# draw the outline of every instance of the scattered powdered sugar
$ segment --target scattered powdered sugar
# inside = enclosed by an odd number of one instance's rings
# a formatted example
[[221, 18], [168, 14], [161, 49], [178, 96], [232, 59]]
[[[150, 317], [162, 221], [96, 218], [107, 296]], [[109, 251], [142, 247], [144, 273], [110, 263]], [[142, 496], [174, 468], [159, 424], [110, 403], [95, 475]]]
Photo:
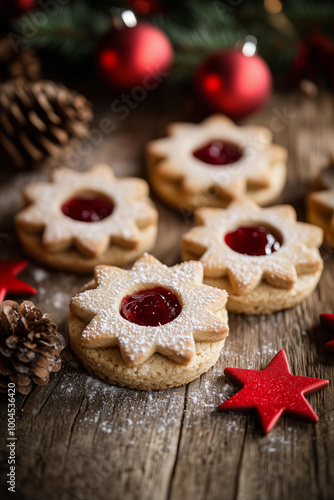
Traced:
[[[163, 435], [167, 433], [174, 433], [174, 429], [180, 429], [182, 421], [185, 416], [183, 424], [187, 429], [204, 425], [210, 420], [220, 418], [225, 420], [228, 431], [244, 431], [245, 423], [245, 416], [236, 414], [220, 414], [217, 410], [218, 405], [233, 394], [236, 388], [222, 377], [223, 368], [220, 360], [209, 373], [203, 375], [188, 387], [187, 392], [185, 386], [161, 391], [140, 391], [114, 386], [94, 376], [89, 375], [72, 356], [68, 351], [69, 358], [62, 371], [51, 376], [60, 380], [52, 392], [49, 404], [43, 406], [43, 418], [54, 411], [54, 405], [61, 409], [64, 421], [73, 417], [73, 407], [78, 407], [78, 412], [75, 420], [75, 424], [80, 432], [85, 432], [88, 426], [93, 426], [96, 430], [106, 434], [126, 435], [127, 441], [133, 432], [134, 437], [138, 435], [138, 427], [145, 446], [149, 445], [148, 434]], [[178, 443], [170, 443], [171, 448], [176, 447]], [[39, 413], [39, 409], [35, 408], [35, 414]], [[137, 437], [133, 444], [138, 444]]]
[[[87, 432], [87, 427], [93, 427], [96, 433], [100, 432], [106, 435], [114, 435], [118, 438], [123, 436], [129, 446], [138, 446], [139, 435], [141, 446], [149, 447], [153, 436], [160, 436], [168, 441], [164, 446], [165, 450], [175, 450], [177, 442], [170, 442], [170, 436], [175, 434], [175, 429], [181, 430], [181, 424], [186, 429], [194, 429], [199, 432], [218, 424], [222, 433], [221, 438], [224, 439], [224, 433], [245, 433], [246, 424], [251, 433], [258, 429], [255, 417], [242, 412], [221, 413], [217, 411], [219, 404], [225, 401], [240, 389], [224, 377], [223, 371], [226, 366], [231, 366], [231, 356], [235, 356], [239, 367], [245, 364], [236, 351], [228, 354], [224, 349], [218, 361], [208, 372], [187, 386], [161, 391], [139, 391], [111, 385], [96, 377], [90, 375], [70, 356], [62, 372], [52, 375], [61, 379], [50, 396], [50, 404], [43, 406], [43, 413], [53, 412], [53, 403], [60, 407], [65, 421], [73, 418], [73, 408], [79, 405], [75, 423], [81, 434]], [[298, 443], [298, 447], [310, 447], [308, 435], [302, 440], [299, 427], [288, 427], [284, 433], [277, 427], [265, 438], [267, 453], [272, 454], [289, 447], [294, 443]], [[267, 352], [272, 348], [269, 342]], [[254, 362], [248, 368], [255, 368]], [[254, 353], [249, 353], [249, 357], [254, 357]], [[40, 412], [36, 408], [35, 413]]]
[[273, 342], [269, 342], [267, 343], [262, 343], [260, 349], [258, 349], [254, 352], [259, 356], [264, 356], [262, 355], [269, 356], [273, 356], [277, 354], [277, 346], [274, 345]]
[[49, 276], [48, 272], [43, 269], [39, 268], [36, 268], [32, 273], [33, 278], [35, 279], [36, 283], [40, 283], [43, 281], [47, 280]]
[[60, 291], [56, 291], [51, 295], [49, 292], [47, 297], [45, 297], [46, 293], [46, 289], [43, 287], [38, 288], [38, 292], [41, 298], [42, 298], [43, 296], [46, 307], [50, 307], [52, 304], [52, 308], [55, 309], [61, 310], [63, 311], [68, 309], [69, 298], [68, 295]]
[[70, 299], [78, 288], [78, 283], [83, 283], [87, 278], [84, 277], [80, 278], [73, 274], [57, 272], [42, 269], [33, 264], [31, 264], [28, 269], [31, 277], [30, 283], [36, 286], [37, 290], [37, 294], [33, 299], [33, 301], [43, 312], [51, 314], [53, 321], [57, 323], [60, 328], [62, 328], [68, 316], [69, 306]]
[[104, 433], [110, 434], [114, 432], [118, 434], [124, 434], [135, 426], [145, 429], [154, 419], [155, 434], [166, 432], [167, 428], [179, 427], [181, 421], [183, 404], [183, 398], [179, 390], [153, 391], [138, 391], [110, 385], [102, 380], [82, 372], [74, 371], [72, 363], [72, 371], [66, 374], [66, 380], [57, 386], [57, 398], [61, 399], [62, 407], [70, 413], [72, 399], [78, 399], [79, 395], [83, 396], [81, 407], [85, 408], [77, 422], [81, 426], [92, 425], [96, 426]]

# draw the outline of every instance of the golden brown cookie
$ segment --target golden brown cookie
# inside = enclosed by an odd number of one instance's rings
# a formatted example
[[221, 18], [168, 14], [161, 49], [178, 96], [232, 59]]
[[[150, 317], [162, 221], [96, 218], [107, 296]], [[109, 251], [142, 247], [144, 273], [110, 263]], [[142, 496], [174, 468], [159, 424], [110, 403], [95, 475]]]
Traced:
[[50, 183], [44, 182], [28, 185], [23, 192], [28, 206], [18, 213], [15, 220], [18, 236], [26, 252], [38, 262], [57, 269], [80, 273], [91, 272], [97, 264], [109, 264], [121, 266], [128, 264], [154, 245], [156, 239], [158, 214], [149, 198], [149, 188], [144, 180], [137, 178], [126, 178], [116, 179], [111, 168], [103, 163], [83, 172], [62, 168], [53, 171]]
[[250, 314], [267, 314], [296, 305], [311, 293], [320, 279], [323, 265], [318, 249], [322, 242], [322, 230], [318, 227], [296, 221], [296, 215], [292, 206], [284, 205], [263, 209], [250, 200], [244, 199], [233, 203], [226, 209], [202, 208], [195, 212], [196, 226], [184, 235], [182, 241], [182, 256], [184, 260], [196, 259], [203, 263], [204, 271], [204, 283], [226, 289], [229, 296], [227, 307], [228, 311]]
[[324, 241], [330, 246], [334, 248], [334, 160], [332, 159], [331, 164], [320, 172], [318, 176], [313, 182], [312, 188], [317, 192], [310, 193], [307, 198], [307, 215], [308, 221], [322, 228], [324, 232]]
[[139, 389], [163, 389], [184, 384], [189, 382], [208, 370], [218, 358], [228, 332], [226, 306], [227, 295], [225, 291], [203, 285], [203, 268], [200, 262], [187, 262], [168, 268], [153, 257], [146, 254], [137, 260], [132, 269], [128, 271], [109, 266], [96, 266], [95, 271], [95, 279], [94, 288], [83, 291], [72, 299], [70, 305], [69, 329], [71, 346], [76, 355], [88, 370], [111, 383]]
[[329, 158], [328, 165], [324, 166], [320, 171], [316, 178], [313, 180], [311, 188], [312, 188], [312, 191], [330, 190], [334, 190], [334, 152]]
[[208, 206], [213, 207], [226, 207], [232, 200], [245, 195], [261, 205], [268, 204], [280, 194], [285, 184], [287, 151], [284, 147], [273, 144], [271, 131], [265, 127], [251, 126], [239, 127], [224, 115], [213, 115], [200, 124], [180, 123], [172, 123], [168, 128], [169, 137], [148, 142], [147, 149], [148, 175], [151, 184], [160, 197], [168, 204], [178, 209], [191, 211], [198, 207]]

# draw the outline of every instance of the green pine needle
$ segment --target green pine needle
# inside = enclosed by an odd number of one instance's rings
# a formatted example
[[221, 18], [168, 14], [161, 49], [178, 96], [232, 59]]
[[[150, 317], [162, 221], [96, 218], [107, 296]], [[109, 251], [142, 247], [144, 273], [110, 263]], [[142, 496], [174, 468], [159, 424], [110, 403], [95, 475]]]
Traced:
[[60, 7], [52, 14], [46, 15], [44, 12], [34, 11], [16, 20], [13, 24], [14, 29], [21, 38], [21, 42], [29, 46], [33, 46], [38, 49], [42, 49], [57, 53], [69, 62], [77, 61], [82, 59], [91, 54], [95, 49], [98, 38], [104, 34], [109, 28], [109, 17], [99, 10], [94, 9], [85, 1], [72, 2]]

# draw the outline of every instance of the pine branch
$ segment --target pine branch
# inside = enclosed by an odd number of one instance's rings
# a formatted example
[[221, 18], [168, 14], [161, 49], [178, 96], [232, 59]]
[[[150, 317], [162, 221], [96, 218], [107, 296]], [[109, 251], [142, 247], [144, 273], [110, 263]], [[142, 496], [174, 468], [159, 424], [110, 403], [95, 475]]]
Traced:
[[92, 7], [85, 1], [75, 1], [62, 6], [52, 14], [47, 15], [43, 13], [43, 18], [39, 11], [34, 11], [18, 19], [13, 23], [13, 27], [16, 32], [21, 38], [21, 42], [29, 46], [57, 53], [71, 63], [75, 61], [78, 62], [92, 53], [95, 49], [98, 38], [104, 34], [109, 28], [109, 17], [99, 10]]
[[[334, 20], [334, 3], [329, 1], [303, 0], [284, 0], [282, 13], [270, 16], [263, 6], [263, 0], [254, 0], [250, 2], [243, 2], [235, 8], [226, 0], [215, 0], [210, 2], [203, 0], [161, 0], [164, 14], [149, 18], [145, 17], [144, 22], [151, 22], [162, 29], [172, 42], [175, 53], [175, 69], [171, 76], [176, 80], [192, 77], [195, 70], [205, 56], [217, 50], [235, 46], [237, 42], [242, 42], [248, 34], [257, 36], [259, 54], [263, 56], [275, 74], [283, 73], [294, 58], [300, 38], [305, 36], [310, 27], [328, 31], [330, 37]], [[14, 28], [23, 43], [61, 56], [65, 62], [78, 63], [94, 53], [98, 39], [110, 29], [111, 7], [121, 5], [123, 0], [74, 0], [62, 6], [53, 14], [46, 15], [41, 23], [40, 13], [35, 11], [14, 22]], [[279, 26], [279, 15], [286, 20]], [[288, 23], [292, 29], [286, 30]]]
[[293, 2], [289, 2], [284, 9], [284, 12], [287, 17], [296, 28], [297, 32], [304, 36], [311, 30], [313, 31], [316, 29], [327, 32], [328, 36], [333, 36], [334, 16], [334, 5], [332, 1], [326, 1], [322, 2], [315, 0], [294, 0]]
[[247, 34], [247, 31], [239, 27], [234, 17], [223, 9], [215, 2], [210, 3], [199, 0], [194, 0], [188, 7], [188, 19], [177, 19], [172, 15], [159, 16], [152, 21], [165, 32], [173, 44], [175, 55], [175, 64], [173, 78], [177, 81], [186, 77], [191, 78], [195, 69], [198, 66], [205, 56], [217, 50], [229, 47], [233, 47], [237, 42], [244, 39]]

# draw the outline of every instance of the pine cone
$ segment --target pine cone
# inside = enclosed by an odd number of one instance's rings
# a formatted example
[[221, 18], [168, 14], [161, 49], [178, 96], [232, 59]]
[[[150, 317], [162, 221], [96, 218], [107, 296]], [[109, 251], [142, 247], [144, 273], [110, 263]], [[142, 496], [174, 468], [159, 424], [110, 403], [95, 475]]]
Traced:
[[18, 168], [22, 168], [34, 166], [42, 166], [45, 161], [51, 158], [59, 160], [64, 154], [68, 146], [74, 146], [77, 141], [88, 134], [88, 124], [93, 116], [90, 103], [82, 95], [54, 82], [44, 80], [37, 82], [26, 82], [23, 86], [11, 81], [0, 87], [0, 153], [2, 162], [11, 164]]
[[65, 346], [65, 341], [63, 337], [57, 330], [57, 325], [53, 323], [50, 314], [44, 314], [29, 301], [20, 304], [9, 300], [0, 304], [0, 391], [5, 393], [9, 381], [16, 383], [16, 390], [23, 394], [28, 394], [33, 386], [33, 382], [39, 385], [46, 385], [49, 380], [49, 373], [58, 371], [61, 367], [60, 353]]
[[3, 82], [10, 80], [16, 79], [32, 81], [37, 81], [40, 77], [40, 62], [35, 53], [32, 49], [26, 47], [22, 47], [17, 51], [15, 51], [11, 42], [7, 37], [2, 37], [0, 40], [0, 81]]

